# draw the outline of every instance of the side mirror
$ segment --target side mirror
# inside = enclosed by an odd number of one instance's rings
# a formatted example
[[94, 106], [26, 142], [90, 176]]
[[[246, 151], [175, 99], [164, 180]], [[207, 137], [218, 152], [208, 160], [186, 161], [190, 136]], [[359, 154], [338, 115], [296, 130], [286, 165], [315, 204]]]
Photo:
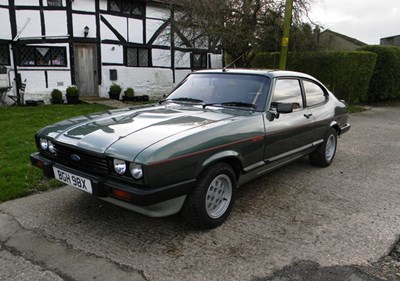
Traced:
[[276, 105], [276, 109], [278, 114], [281, 113], [289, 113], [293, 112], [293, 103], [279, 103]]
[[270, 111], [268, 111], [266, 116], [269, 121], [273, 121], [275, 119], [279, 119], [281, 113], [286, 114], [284, 113], [289, 113], [293, 112], [294, 105], [292, 104], [294, 103], [277, 103], [275, 104], [276, 108], [276, 112]]

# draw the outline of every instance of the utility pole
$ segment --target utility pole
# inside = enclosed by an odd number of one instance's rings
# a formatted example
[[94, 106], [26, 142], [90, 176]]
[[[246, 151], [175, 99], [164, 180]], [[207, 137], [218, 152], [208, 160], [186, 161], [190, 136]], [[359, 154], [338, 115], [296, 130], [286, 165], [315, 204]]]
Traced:
[[294, 0], [286, 0], [285, 13], [283, 29], [283, 34], [281, 44], [280, 61], [279, 65], [279, 69], [285, 70], [286, 66], [286, 62], [288, 50], [289, 38], [290, 28], [292, 19], [293, 1]]

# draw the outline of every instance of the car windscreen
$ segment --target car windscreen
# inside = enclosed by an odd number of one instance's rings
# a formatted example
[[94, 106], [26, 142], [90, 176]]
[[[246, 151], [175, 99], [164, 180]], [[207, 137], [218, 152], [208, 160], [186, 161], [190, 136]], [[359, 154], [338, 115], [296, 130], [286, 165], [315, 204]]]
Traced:
[[190, 75], [167, 97], [166, 101], [197, 103], [206, 106], [221, 106], [247, 108], [259, 111], [263, 111], [269, 90], [270, 84], [270, 79], [264, 76], [247, 74], [205, 73], [195, 73]]

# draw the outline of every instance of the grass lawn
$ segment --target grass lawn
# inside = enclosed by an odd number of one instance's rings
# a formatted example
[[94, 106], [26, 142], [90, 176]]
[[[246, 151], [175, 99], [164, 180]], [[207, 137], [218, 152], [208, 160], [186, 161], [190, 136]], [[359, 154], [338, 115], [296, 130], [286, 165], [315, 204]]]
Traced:
[[27, 106], [23, 107], [14, 106], [12, 107], [0, 107], [0, 203], [5, 201], [40, 191], [46, 190], [50, 187], [60, 186], [55, 180], [48, 181], [44, 178], [41, 169], [31, 166], [29, 158], [30, 154], [37, 151], [34, 140], [34, 134], [41, 128], [49, 124], [66, 119], [70, 117], [107, 110], [109, 107], [99, 105], [78, 104], [80, 105], [45, 105], [34, 107]]

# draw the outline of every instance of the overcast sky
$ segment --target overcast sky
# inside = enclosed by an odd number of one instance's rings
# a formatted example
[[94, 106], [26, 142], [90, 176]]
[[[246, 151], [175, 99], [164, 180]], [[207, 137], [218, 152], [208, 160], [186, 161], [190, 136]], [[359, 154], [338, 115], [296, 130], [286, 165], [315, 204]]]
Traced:
[[311, 7], [310, 17], [315, 23], [319, 24], [325, 28], [352, 37], [368, 44], [379, 44], [380, 38], [396, 35], [400, 35], [400, 0], [313, 0], [314, 4]]

